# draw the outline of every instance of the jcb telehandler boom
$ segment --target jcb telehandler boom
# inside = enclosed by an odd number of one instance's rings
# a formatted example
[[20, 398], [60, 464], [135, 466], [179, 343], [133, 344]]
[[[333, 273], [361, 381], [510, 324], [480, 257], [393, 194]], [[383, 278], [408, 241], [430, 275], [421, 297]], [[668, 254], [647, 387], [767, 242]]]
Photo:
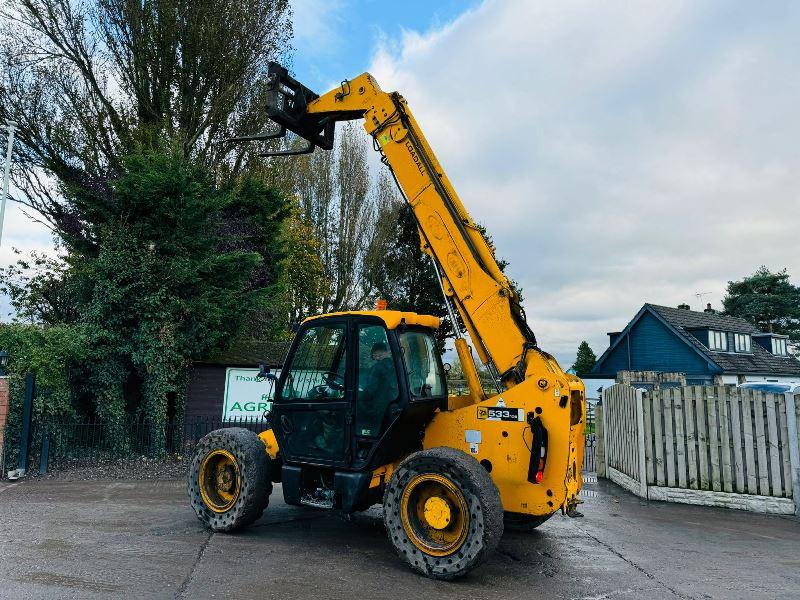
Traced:
[[229, 531], [257, 520], [267, 503], [273, 482], [281, 481], [285, 502], [353, 512], [382, 502], [388, 535], [398, 554], [416, 570], [433, 578], [452, 579], [476, 567], [497, 544], [505, 526], [535, 528], [559, 509], [571, 514], [578, 502], [584, 446], [585, 389], [579, 379], [563, 372], [554, 358], [540, 349], [523, 313], [517, 293], [498, 265], [484, 237], [465, 210], [401, 95], [382, 91], [370, 74], [363, 74], [320, 97], [292, 78], [283, 67], [270, 64], [266, 112], [279, 129], [235, 140], [252, 141], [283, 137], [289, 130], [306, 141], [306, 146], [267, 153], [272, 156], [332, 149], [335, 122], [360, 118], [416, 216], [425, 252], [434, 260], [456, 332], [460, 331], [453, 305], [479, 357], [495, 376], [499, 393], [488, 397], [482, 388], [468, 342], [458, 335], [455, 344], [469, 388], [467, 396], [447, 396], [445, 373], [430, 333], [440, 324], [436, 317], [387, 310], [328, 314], [306, 319], [299, 328], [276, 385], [270, 428], [259, 436], [238, 428], [214, 431], [200, 441], [190, 468], [189, 494], [199, 518], [216, 530]]

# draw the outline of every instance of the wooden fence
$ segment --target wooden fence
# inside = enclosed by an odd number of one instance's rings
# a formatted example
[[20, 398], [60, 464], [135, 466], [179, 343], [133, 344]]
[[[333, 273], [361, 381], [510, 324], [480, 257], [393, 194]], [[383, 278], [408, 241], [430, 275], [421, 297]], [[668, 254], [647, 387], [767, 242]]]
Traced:
[[787, 394], [773, 394], [722, 386], [695, 386], [644, 391], [625, 385], [614, 385], [603, 391], [602, 430], [603, 464], [598, 471], [638, 495], [651, 499], [714, 505], [788, 514], [798, 512], [796, 489], [800, 488], [800, 465], [797, 424], [800, 419], [800, 398]]

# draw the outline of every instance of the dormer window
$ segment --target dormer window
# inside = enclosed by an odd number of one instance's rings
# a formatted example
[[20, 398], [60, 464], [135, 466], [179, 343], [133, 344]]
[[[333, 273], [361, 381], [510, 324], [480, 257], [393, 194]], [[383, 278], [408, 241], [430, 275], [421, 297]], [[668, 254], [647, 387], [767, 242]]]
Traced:
[[734, 333], [735, 351], [738, 352], [747, 353], [751, 352], [751, 336], [748, 334]]
[[715, 331], [709, 331], [709, 349], [714, 350], [723, 351], [727, 351], [728, 344], [727, 343], [727, 336], [725, 332]]
[[785, 338], [781, 338], [773, 337], [771, 341], [772, 343], [772, 354], [780, 356], [788, 356], [787, 344], [787, 340]]

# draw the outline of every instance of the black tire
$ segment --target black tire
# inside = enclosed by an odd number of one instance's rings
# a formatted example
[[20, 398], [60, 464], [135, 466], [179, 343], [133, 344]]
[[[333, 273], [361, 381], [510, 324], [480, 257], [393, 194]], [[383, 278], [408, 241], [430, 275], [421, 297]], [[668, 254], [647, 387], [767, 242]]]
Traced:
[[[226, 428], [212, 431], [199, 441], [189, 466], [188, 481], [188, 494], [197, 517], [211, 529], [216, 532], [229, 532], [244, 528], [260, 518], [267, 506], [272, 489], [270, 460], [264, 444], [257, 434], [244, 428]], [[205, 460], [216, 451], [226, 452], [234, 457], [238, 468], [238, 494], [230, 507], [221, 512], [213, 509], [204, 499], [200, 487], [200, 472]]]
[[[383, 504], [385, 525], [390, 540], [397, 554], [414, 570], [432, 579], [449, 580], [461, 577], [481, 564], [496, 548], [503, 534], [503, 510], [498, 490], [487, 471], [472, 457], [460, 451], [445, 446], [415, 453], [406, 458], [397, 468], [385, 490]], [[404, 510], [403, 497], [409, 485], [414, 486], [419, 476], [427, 474], [442, 476], [459, 490], [468, 508], [465, 522], [467, 530], [466, 536], [460, 544], [445, 555], [435, 555], [428, 552], [413, 541], [406, 527], [414, 528], [407, 519], [407, 526], [401, 514]], [[407, 504], [405, 511], [411, 510]]]
[[505, 531], [528, 533], [532, 531], [544, 523], [552, 517], [554, 513], [547, 515], [537, 516], [518, 513], [504, 512], [504, 525]]

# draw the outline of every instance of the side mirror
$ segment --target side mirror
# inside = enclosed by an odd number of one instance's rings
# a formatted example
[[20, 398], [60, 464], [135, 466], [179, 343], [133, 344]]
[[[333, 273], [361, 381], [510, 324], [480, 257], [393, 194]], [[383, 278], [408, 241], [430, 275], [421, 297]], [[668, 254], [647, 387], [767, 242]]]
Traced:
[[259, 365], [260, 370], [257, 376], [258, 379], [266, 379], [273, 382], [277, 380], [276, 375], [270, 372], [270, 368], [264, 364]]
[[443, 366], [445, 373], [449, 373], [451, 371], [452, 367], [453, 366], [449, 363], [444, 363]]

